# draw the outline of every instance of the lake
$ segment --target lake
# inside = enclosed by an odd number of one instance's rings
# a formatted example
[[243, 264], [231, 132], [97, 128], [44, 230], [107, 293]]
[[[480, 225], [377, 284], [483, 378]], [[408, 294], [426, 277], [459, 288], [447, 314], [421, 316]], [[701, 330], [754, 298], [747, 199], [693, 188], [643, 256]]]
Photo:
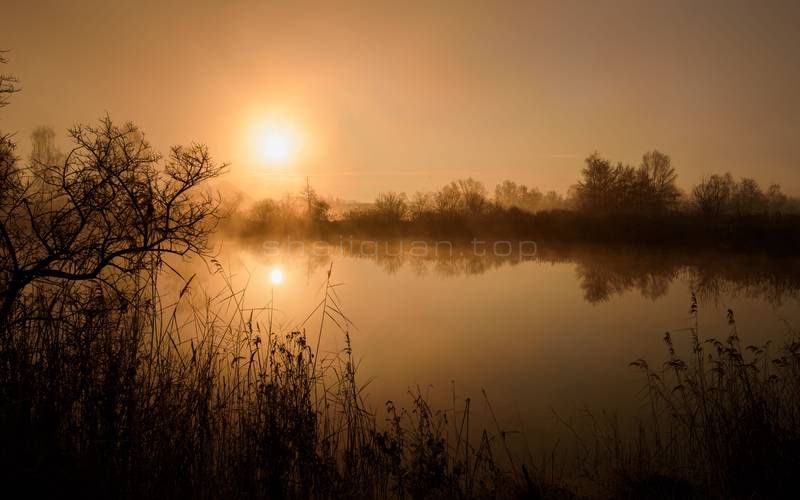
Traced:
[[[680, 351], [688, 346], [693, 319], [690, 314], [690, 296], [694, 290], [699, 304], [698, 322], [701, 337], [726, 338], [731, 330], [727, 312], [732, 309], [743, 345], [782, 341], [790, 328], [800, 325], [800, 260], [792, 258], [707, 251], [560, 245], [540, 242], [534, 248], [514, 246], [510, 252], [477, 251], [474, 245], [416, 248], [407, 242], [360, 245], [324, 244], [242, 246], [225, 242], [218, 253], [235, 290], [244, 290], [244, 303], [251, 308], [267, 308], [274, 297], [273, 323], [277, 332], [306, 327], [310, 343], [316, 342], [321, 314], [309, 315], [324, 297], [328, 270], [332, 270], [332, 299], [352, 323], [349, 329], [361, 383], [368, 383], [362, 395], [381, 421], [385, 417], [384, 404], [388, 399], [407, 407], [410, 392], [422, 391], [437, 408], [461, 408], [468, 396], [480, 421], [490, 422], [484, 389], [502, 428], [536, 436], [556, 426], [556, 414], [567, 420], [584, 409], [613, 412], [626, 419], [640, 414], [644, 407], [643, 390], [645, 378], [628, 364], [641, 357], [657, 368], [667, 358], [663, 335], [670, 330]], [[322, 334], [322, 351], [329, 355], [344, 349], [344, 334], [329, 320]], [[219, 276], [200, 273], [194, 286], [210, 291], [222, 289]], [[280, 273], [280, 283], [273, 283], [273, 271]]]

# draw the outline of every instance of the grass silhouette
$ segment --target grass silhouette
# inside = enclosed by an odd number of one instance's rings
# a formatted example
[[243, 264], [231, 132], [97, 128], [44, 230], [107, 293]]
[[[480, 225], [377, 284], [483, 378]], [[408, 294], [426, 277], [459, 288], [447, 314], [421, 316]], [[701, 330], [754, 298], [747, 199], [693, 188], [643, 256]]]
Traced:
[[[388, 401], [386, 429], [380, 431], [377, 416], [368, 411], [361, 397], [349, 334], [349, 321], [342, 311], [329, 272], [323, 299], [297, 329], [281, 332], [273, 330], [271, 304], [266, 308], [267, 318], [259, 319], [259, 310], [244, 308], [243, 290], [235, 290], [229, 281], [223, 293], [197, 301], [189, 278], [175, 298], [159, 295], [156, 274], [140, 277], [151, 282], [128, 302], [115, 301], [90, 285], [38, 290], [26, 297], [2, 335], [0, 347], [0, 410], [1, 468], [5, 484], [17, 486], [36, 496], [57, 496], [68, 492], [103, 498], [337, 498], [518, 496], [539, 485], [527, 471], [503, 470], [492, 457], [493, 437], [485, 431], [477, 444], [469, 442], [469, 402], [461, 413], [459, 426], [447, 425], [455, 416], [431, 408], [421, 394], [414, 394], [408, 411]], [[333, 356], [318, 355], [321, 335], [342, 334], [345, 348]], [[307, 331], [314, 331], [316, 342], [309, 342]], [[213, 260], [218, 272], [223, 272], [220, 262]]]
[[[507, 433], [494, 418], [494, 429], [470, 429], [470, 400], [456, 410], [433, 409], [420, 391], [411, 394], [408, 411], [392, 400], [386, 403], [385, 426], [362, 400], [349, 332], [350, 323], [342, 310], [329, 269], [322, 300], [297, 329], [280, 332], [273, 328], [271, 303], [263, 310], [245, 308], [242, 290], [236, 290], [229, 280], [220, 295], [197, 297], [188, 279], [175, 298], [158, 294], [157, 274], [141, 276], [149, 282], [131, 301], [116, 301], [89, 285], [38, 289], [27, 296], [0, 339], [2, 473], [6, 484], [38, 497], [70, 493], [107, 498], [574, 498], [560, 477], [515, 455], [506, 444]], [[798, 465], [800, 435], [800, 343], [795, 339], [771, 356], [767, 346], [741, 346], [732, 311], [729, 315], [731, 332], [725, 340], [701, 339], [697, 327], [690, 328], [691, 356], [681, 358], [669, 333], [665, 337], [669, 358], [663, 370], [654, 370], [642, 359], [633, 364], [646, 375], [651, 414], [633, 440], [623, 439], [611, 419], [597, 419], [591, 440], [580, 445], [579, 465], [584, 476], [616, 498], [710, 496], [734, 497], [779, 496]], [[318, 355], [322, 335], [342, 335], [344, 348], [333, 356]], [[692, 316], [700, 314], [693, 298]], [[307, 329], [317, 338], [309, 342]]]

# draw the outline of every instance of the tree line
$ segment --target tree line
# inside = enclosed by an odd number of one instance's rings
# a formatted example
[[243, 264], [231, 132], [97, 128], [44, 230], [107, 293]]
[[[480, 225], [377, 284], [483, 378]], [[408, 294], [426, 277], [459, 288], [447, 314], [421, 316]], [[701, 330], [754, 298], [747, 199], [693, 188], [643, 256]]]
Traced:
[[484, 183], [470, 177], [451, 181], [438, 190], [429, 192], [418, 191], [410, 195], [403, 192], [387, 191], [379, 193], [372, 202], [346, 208], [325, 200], [308, 183], [301, 193], [278, 200], [266, 199], [256, 202], [240, 221], [253, 235], [271, 231], [286, 233], [308, 230], [318, 230], [337, 223], [368, 230], [406, 225], [424, 226], [429, 228], [466, 221], [479, 222], [494, 222], [521, 214], [532, 214], [569, 212], [577, 215], [642, 216], [690, 215], [703, 217], [773, 215], [800, 213], [800, 200], [787, 196], [778, 184], [772, 184], [765, 190], [752, 178], [735, 179], [730, 173], [711, 175], [703, 178], [687, 192], [677, 186], [678, 175], [669, 155], [655, 150], [644, 153], [638, 165], [614, 163], [595, 152], [587, 157], [577, 182], [564, 195], [553, 191], [544, 192], [536, 187], [506, 180], [496, 185], [492, 195]]
[[764, 191], [755, 179], [747, 177], [737, 180], [729, 173], [706, 176], [686, 194], [676, 185], [677, 173], [668, 155], [655, 150], [643, 155], [641, 163], [636, 167], [619, 163], [613, 167], [609, 160], [602, 158], [596, 153], [586, 159], [581, 178], [573, 188], [574, 206], [579, 211], [594, 213], [668, 213], [680, 212], [714, 216], [730, 215], [735, 216], [792, 213], [800, 211], [800, 201], [784, 194], [779, 184], [772, 184]]

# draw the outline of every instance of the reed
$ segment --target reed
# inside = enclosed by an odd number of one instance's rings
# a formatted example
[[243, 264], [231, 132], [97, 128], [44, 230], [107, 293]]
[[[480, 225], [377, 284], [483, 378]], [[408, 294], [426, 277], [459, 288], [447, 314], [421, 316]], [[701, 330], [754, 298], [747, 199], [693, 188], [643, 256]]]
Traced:
[[[471, 422], [471, 400], [444, 410], [433, 408], [419, 388], [402, 403], [389, 400], [380, 414], [368, 410], [353, 353], [350, 321], [343, 312], [330, 267], [321, 300], [298, 327], [282, 332], [272, 322], [272, 303], [261, 309], [247, 307], [244, 289], [236, 289], [229, 278], [218, 295], [195, 292], [192, 277], [173, 293], [159, 293], [158, 269], [138, 276], [134, 293], [115, 295], [94, 282], [39, 285], [21, 298], [0, 338], [0, 474], [7, 487], [33, 497], [73, 494], [103, 498], [574, 498], [555, 453], [537, 465], [511, 451], [508, 432], [496, 420], [488, 397], [484, 394], [493, 429], [481, 429]], [[665, 335], [668, 358], [662, 369], [654, 369], [643, 359], [632, 364], [646, 376], [649, 414], [632, 438], [625, 437], [615, 418], [593, 418], [591, 438], [578, 444], [578, 470], [596, 486], [592, 495], [617, 498], [780, 497], [800, 462], [800, 344], [796, 336], [773, 355], [770, 346], [743, 346], [731, 311], [726, 339], [702, 339], [697, 324], [699, 309], [693, 295], [691, 310], [694, 327]], [[330, 356], [319, 352], [322, 338], [338, 334], [345, 347]], [[682, 355], [674, 340], [679, 332], [690, 338], [688, 355]], [[212, 259], [216, 271], [224, 275], [223, 265]]]
[[[226, 287], [213, 297], [194, 292], [190, 278], [177, 293], [159, 294], [158, 272], [140, 276], [136, 293], [126, 297], [110, 295], [94, 284], [37, 287], [23, 297], [0, 337], [0, 472], [6, 485], [35, 497], [74, 493], [97, 498], [298, 498], [517, 497], [546, 489], [530, 470], [503, 468], [491, 456], [496, 437], [485, 430], [479, 443], [469, 442], [469, 403], [459, 412], [434, 410], [420, 393], [410, 396], [407, 410], [391, 401], [386, 404], [386, 421], [369, 411], [362, 397], [350, 336], [350, 321], [343, 313], [329, 272], [322, 299], [304, 322], [289, 331], [278, 331], [272, 321], [272, 303], [261, 309], [247, 308], [243, 290], [235, 289], [228, 278]], [[318, 349], [323, 335], [340, 335], [345, 343], [341, 352], [323, 356]], [[224, 273], [221, 263], [211, 260], [218, 273]]]
[[[764, 345], [745, 345], [740, 338], [733, 310], [727, 310], [729, 332], [724, 338], [702, 338], [698, 327], [699, 305], [693, 292], [690, 303], [692, 326], [684, 330], [664, 334], [667, 359], [661, 368], [654, 368], [643, 358], [632, 363], [645, 377], [648, 415], [639, 422], [637, 434], [630, 438], [623, 438], [617, 419], [589, 417], [592, 423], [591, 439], [582, 441], [580, 459], [582, 473], [617, 498], [790, 498], [795, 495], [793, 479], [800, 463], [800, 336], [787, 326], [787, 341], [776, 350], [770, 341]], [[688, 337], [688, 348], [677, 345], [676, 337]]]

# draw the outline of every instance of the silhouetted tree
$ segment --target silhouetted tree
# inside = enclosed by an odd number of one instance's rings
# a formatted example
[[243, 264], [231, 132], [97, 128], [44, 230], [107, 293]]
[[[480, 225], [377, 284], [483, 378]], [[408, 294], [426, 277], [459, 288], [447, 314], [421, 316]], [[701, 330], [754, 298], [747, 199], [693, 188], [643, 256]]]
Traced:
[[529, 188], [525, 185], [519, 184], [509, 180], [506, 180], [495, 187], [495, 202], [504, 208], [515, 207], [533, 212], [539, 209], [542, 204], [544, 197], [538, 189], [534, 188]]
[[270, 199], [264, 199], [255, 203], [250, 212], [252, 220], [261, 223], [269, 223], [277, 218], [280, 210], [277, 202]]
[[316, 228], [330, 220], [330, 204], [321, 198], [307, 181], [305, 188], [301, 191], [301, 195], [306, 202], [306, 218], [310, 227]]
[[434, 195], [430, 193], [416, 192], [412, 197], [408, 205], [409, 215], [412, 220], [417, 220], [434, 210]]
[[[21, 167], [14, 156], [0, 152], [0, 296], [0, 324], [5, 324], [16, 301], [29, 285], [62, 280], [75, 281], [95, 280], [117, 291], [137, 272], [150, 268], [165, 254], [185, 255], [189, 253], [204, 254], [207, 250], [207, 237], [217, 221], [218, 200], [207, 193], [199, 193], [199, 185], [223, 173], [225, 166], [214, 164], [205, 145], [174, 146], [165, 160], [153, 151], [138, 128], [130, 123], [118, 127], [105, 117], [95, 126], [77, 125], [69, 131], [73, 147], [65, 156], [40, 150], [47, 140], [35, 147], [32, 162]], [[0, 151], [13, 151], [13, 144], [7, 142]], [[49, 138], [49, 132], [38, 136]]]
[[569, 205], [569, 202], [560, 194], [555, 191], [549, 190], [543, 197], [541, 204], [541, 209], [546, 210], [566, 209]]
[[751, 178], [742, 178], [739, 182], [735, 184], [731, 196], [730, 202], [733, 213], [739, 216], [766, 213], [767, 209], [767, 198], [755, 180]]
[[470, 177], [451, 182], [433, 195], [433, 201], [434, 209], [439, 216], [451, 217], [460, 214], [469, 214], [476, 215], [482, 213], [488, 205], [488, 201], [486, 196], [487, 192], [485, 186], [480, 182]]
[[732, 193], [735, 186], [735, 182], [729, 172], [722, 176], [715, 174], [702, 180], [698, 185], [693, 188], [691, 196], [694, 203], [699, 212], [708, 215], [719, 215], [725, 213], [729, 205]]
[[41, 126], [34, 129], [31, 135], [31, 147], [30, 162], [32, 167], [41, 166], [53, 165], [60, 162], [62, 155], [58, 150], [55, 143], [55, 133], [50, 127]]
[[729, 172], [723, 175], [713, 175], [702, 180], [692, 191], [692, 200], [697, 210], [705, 215], [715, 215], [728, 214], [737, 216], [779, 213], [789, 209], [790, 199], [783, 194], [779, 185], [771, 185], [766, 194], [763, 191], [755, 180], [751, 178], [742, 178], [737, 182]]
[[576, 186], [576, 193], [578, 205], [581, 210], [589, 212], [606, 212], [615, 204], [614, 197], [618, 190], [617, 183], [618, 171], [612, 167], [610, 161], [601, 158], [596, 152], [585, 159], [585, 166], [582, 171], [582, 178]]
[[408, 210], [407, 197], [405, 193], [383, 192], [378, 195], [375, 201], [375, 210], [378, 217], [386, 223], [396, 223], [402, 220], [407, 216]]
[[614, 170], [614, 183], [611, 189], [611, 197], [606, 206], [606, 211], [633, 213], [645, 211], [645, 207], [650, 196], [647, 187], [647, 181], [641, 170], [637, 171], [633, 166], [618, 163]]
[[676, 185], [677, 174], [671, 164], [671, 160], [669, 156], [656, 150], [643, 154], [642, 162], [639, 170], [641, 179], [644, 184], [641, 189], [644, 195], [644, 208], [659, 212], [674, 209], [680, 196], [680, 192]]
[[[10, 95], [19, 91], [18, 82], [17, 78], [11, 75], [0, 73], [0, 107], [4, 107], [8, 104]], [[8, 51], [0, 51], [0, 64], [4, 64], [8, 62], [3, 55]]]
[[612, 167], [611, 162], [602, 158], [596, 153], [586, 159], [586, 165], [582, 171], [582, 178], [576, 186], [576, 196], [579, 209], [589, 212], [604, 213], [612, 212], [635, 213], [660, 213], [676, 209], [680, 196], [680, 192], [676, 185], [677, 174], [672, 166], [669, 156], [655, 150], [643, 155], [642, 162], [638, 168], [620, 163]]
[[439, 191], [434, 194], [434, 205], [437, 213], [442, 216], [452, 216], [458, 213], [460, 206], [460, 202], [461, 198], [458, 184], [456, 182], [452, 182], [445, 186]]
[[466, 179], [461, 179], [457, 181], [462, 207], [469, 213], [474, 214], [478, 214], [482, 212], [486, 206], [487, 202], [487, 191], [484, 185], [480, 182], [470, 177]]
[[788, 207], [788, 197], [783, 193], [780, 184], [773, 184], [769, 186], [766, 195], [767, 209], [769, 213], [774, 215], [783, 213]]
[[247, 212], [241, 228], [244, 236], [262, 235], [267, 233], [274, 234], [284, 234], [296, 231], [307, 223], [304, 211], [300, 208], [305, 205], [305, 200], [301, 200], [288, 196], [280, 201], [269, 199], [258, 200]]

